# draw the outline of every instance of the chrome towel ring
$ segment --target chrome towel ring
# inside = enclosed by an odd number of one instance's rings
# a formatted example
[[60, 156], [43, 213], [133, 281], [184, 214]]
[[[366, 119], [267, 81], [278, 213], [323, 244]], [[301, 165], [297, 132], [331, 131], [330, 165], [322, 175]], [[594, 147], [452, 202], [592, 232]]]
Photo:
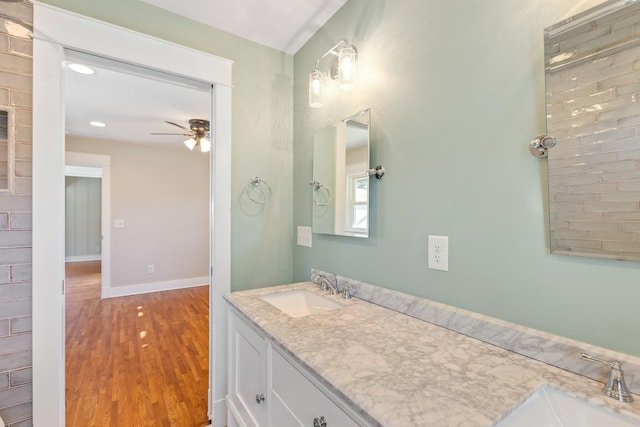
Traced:
[[272, 190], [268, 183], [261, 178], [256, 176], [251, 178], [245, 189], [248, 197], [252, 201], [258, 204], [265, 204], [271, 199], [272, 195]]
[[[317, 206], [326, 206], [330, 204], [331, 198], [331, 192], [327, 187], [320, 183], [314, 180], [313, 180], [308, 183], [313, 187], [314, 194], [313, 192], [313, 203]], [[323, 193], [327, 195], [324, 198], [322, 197]], [[319, 202], [316, 197], [317, 195], [320, 200]]]

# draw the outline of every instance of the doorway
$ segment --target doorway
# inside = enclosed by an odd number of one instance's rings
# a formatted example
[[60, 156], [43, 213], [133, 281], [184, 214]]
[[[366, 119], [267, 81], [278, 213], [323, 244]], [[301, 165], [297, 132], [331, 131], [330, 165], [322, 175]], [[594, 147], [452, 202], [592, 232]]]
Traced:
[[[211, 91], [209, 85], [101, 57], [71, 51], [65, 53], [65, 146], [75, 155], [74, 170], [80, 166], [77, 156], [91, 155], [109, 159], [111, 180], [110, 192], [105, 192], [106, 216], [111, 212], [112, 222], [102, 222], [99, 217], [90, 221], [85, 218], [99, 212], [97, 197], [88, 190], [99, 185], [92, 176], [66, 177], [66, 214], [65, 253], [66, 413], [67, 427], [76, 427], [95, 424], [182, 425], [205, 426], [208, 420], [208, 329], [209, 239], [210, 153], [203, 148], [187, 147], [185, 141], [193, 141], [186, 128], [193, 117], [209, 121], [211, 116]], [[105, 235], [111, 235], [111, 251], [101, 251], [111, 267], [101, 269], [110, 273], [111, 283], [102, 284], [91, 279], [101, 276], [100, 270], [90, 270], [94, 264], [85, 262], [73, 269], [69, 261], [99, 251], [101, 223]], [[88, 354], [103, 368], [95, 370], [83, 363]], [[103, 289], [101, 297], [89, 297], [91, 288]], [[74, 72], [78, 66], [90, 68], [91, 74]], [[86, 163], [76, 175], [91, 175]]]
[[[102, 280], [101, 276], [103, 256], [102, 252], [103, 224], [102, 205], [106, 203], [104, 199], [109, 194], [102, 191], [103, 183], [103, 172], [102, 167], [74, 165], [67, 162], [65, 168], [65, 293], [67, 300], [73, 293], [73, 298], [80, 299], [100, 298], [102, 294]], [[70, 282], [69, 277], [75, 279]]]
[[211, 161], [211, 241], [210, 260], [211, 264], [210, 321], [210, 417], [216, 427], [225, 425], [224, 397], [226, 392], [226, 312], [223, 297], [230, 290], [230, 163], [231, 121], [231, 63], [223, 59], [64, 11], [38, 2], [34, 6], [34, 151], [33, 205], [34, 223], [40, 225], [33, 231], [33, 341], [34, 401], [34, 424], [45, 424], [56, 427], [64, 427], [64, 356], [63, 335], [64, 329], [62, 284], [63, 280], [63, 254], [62, 235], [64, 216], [63, 198], [64, 154], [64, 109], [62, 103], [63, 76], [61, 66], [65, 59], [64, 47], [163, 71], [213, 85], [212, 115], [211, 123], [215, 133]]
[[[92, 280], [92, 286], [97, 288], [99, 297], [104, 298], [109, 294], [111, 271], [111, 231], [110, 227], [111, 209], [111, 158], [107, 155], [94, 154], [66, 151], [65, 156], [65, 271], [69, 261], [94, 261], [98, 257], [99, 280]], [[84, 183], [87, 187], [93, 184], [94, 188], [80, 190], [80, 199], [75, 201], [73, 205], [69, 207], [69, 180], [73, 178], [83, 180], [93, 180], [94, 182]], [[75, 235], [69, 229], [75, 227], [75, 219], [70, 217], [69, 209], [76, 210], [75, 215], [87, 215], [93, 217], [94, 225], [87, 224], [80, 230], [76, 230]], [[83, 249], [70, 250], [68, 241], [74, 237], [81, 241], [80, 245]], [[99, 188], [95, 188], [96, 184], [95, 180], [99, 180]], [[87, 219], [81, 219], [86, 223], [92, 220]], [[99, 200], [95, 199], [99, 193]], [[99, 205], [99, 212], [95, 211]], [[97, 226], [99, 231], [94, 231]]]

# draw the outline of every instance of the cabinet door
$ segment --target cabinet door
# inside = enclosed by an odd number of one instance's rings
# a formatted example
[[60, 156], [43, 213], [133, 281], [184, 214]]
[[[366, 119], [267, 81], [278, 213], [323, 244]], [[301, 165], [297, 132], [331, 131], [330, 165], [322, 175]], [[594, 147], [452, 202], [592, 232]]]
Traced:
[[[272, 380], [272, 408], [281, 404], [287, 409], [297, 422], [289, 425], [313, 427], [315, 418], [324, 417], [327, 427], [355, 427], [359, 425], [299, 370], [273, 348], [272, 353]], [[276, 427], [274, 422], [271, 426]]]
[[239, 425], [249, 427], [261, 427], [267, 425], [267, 401], [266, 373], [267, 365], [267, 344], [264, 338], [259, 334], [231, 309], [229, 315], [229, 382], [228, 387], [230, 416], [234, 417]]

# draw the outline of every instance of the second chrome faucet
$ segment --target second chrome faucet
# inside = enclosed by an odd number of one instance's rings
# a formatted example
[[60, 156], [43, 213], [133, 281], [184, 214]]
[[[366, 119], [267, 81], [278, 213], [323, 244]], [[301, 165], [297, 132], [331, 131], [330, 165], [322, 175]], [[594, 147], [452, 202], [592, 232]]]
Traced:
[[581, 357], [582, 359], [602, 364], [611, 368], [610, 376], [602, 391], [607, 396], [622, 402], [630, 402], [634, 400], [632, 394], [628, 389], [624, 380], [624, 375], [620, 362], [615, 360], [604, 360], [586, 353], [582, 352]]

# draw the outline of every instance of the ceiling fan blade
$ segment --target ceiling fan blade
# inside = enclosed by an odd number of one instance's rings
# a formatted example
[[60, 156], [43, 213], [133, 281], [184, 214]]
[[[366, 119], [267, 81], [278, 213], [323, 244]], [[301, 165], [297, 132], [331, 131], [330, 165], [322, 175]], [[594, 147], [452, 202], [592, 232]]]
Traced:
[[189, 132], [191, 132], [191, 129], [188, 128], [179, 124], [169, 121], [164, 121], [167, 123], [175, 126], [185, 130]]
[[193, 136], [193, 134], [192, 133], [186, 134], [188, 133], [156, 133], [152, 132], [151, 135], [174, 135], [189, 136]]

